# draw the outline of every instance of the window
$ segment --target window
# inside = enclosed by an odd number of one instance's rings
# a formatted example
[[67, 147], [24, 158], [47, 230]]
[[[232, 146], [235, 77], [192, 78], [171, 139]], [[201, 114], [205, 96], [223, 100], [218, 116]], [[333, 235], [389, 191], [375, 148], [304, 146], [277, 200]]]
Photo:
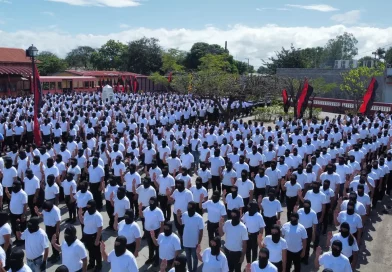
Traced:
[[50, 82], [50, 90], [55, 90], [56, 88], [56, 82]]
[[62, 82], [57, 82], [57, 90], [62, 90]]
[[45, 90], [49, 90], [49, 86], [50, 88], [49, 83], [50, 82], [43, 82], [42, 85], [42, 89]]
[[85, 81], [84, 84], [84, 88], [87, 88], [88, 90], [89, 86], [89, 81]]

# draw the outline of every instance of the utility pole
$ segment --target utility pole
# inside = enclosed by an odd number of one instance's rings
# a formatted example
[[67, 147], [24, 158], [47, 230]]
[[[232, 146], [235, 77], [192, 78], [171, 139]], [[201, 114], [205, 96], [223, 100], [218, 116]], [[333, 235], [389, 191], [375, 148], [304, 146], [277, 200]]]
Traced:
[[248, 61], [247, 66], [247, 70], [249, 74], [249, 58], [244, 58]]

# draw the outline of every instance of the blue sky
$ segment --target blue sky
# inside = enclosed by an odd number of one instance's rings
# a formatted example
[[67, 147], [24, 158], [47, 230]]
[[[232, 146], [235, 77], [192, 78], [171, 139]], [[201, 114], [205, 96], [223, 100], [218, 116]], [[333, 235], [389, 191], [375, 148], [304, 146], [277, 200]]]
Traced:
[[326, 41], [345, 31], [352, 32], [359, 40], [359, 54], [364, 55], [380, 46], [392, 45], [392, 30], [389, 19], [392, 1], [382, 0], [377, 1], [361, 0], [328, 0], [322, 1], [294, 0], [244, 0], [240, 1], [228, 0], [80, 0], [0, 0], [0, 46], [25, 48], [33, 42], [40, 50], [49, 50], [62, 56], [77, 45], [89, 45], [97, 48], [109, 39], [119, 40], [124, 42], [146, 36], [159, 38], [164, 49], [171, 47], [188, 50], [194, 42], [201, 41], [223, 44], [226, 39], [232, 54], [238, 59], [250, 58], [252, 63], [257, 66], [263, 60], [283, 46], [288, 47], [292, 43], [298, 47], [324, 45]]

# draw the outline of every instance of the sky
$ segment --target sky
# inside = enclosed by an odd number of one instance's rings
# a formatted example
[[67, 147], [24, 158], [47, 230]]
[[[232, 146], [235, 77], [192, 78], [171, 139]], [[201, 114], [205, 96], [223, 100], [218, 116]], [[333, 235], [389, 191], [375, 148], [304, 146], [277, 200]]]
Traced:
[[392, 24], [390, 19], [391, 0], [327, 0], [321, 1], [293, 0], [133, 0], [0, 0], [0, 47], [9, 47], [26, 48], [33, 44], [41, 51], [50, 51], [64, 58], [68, 52], [77, 46], [86, 45], [98, 48], [110, 39], [126, 42], [146, 36], [158, 38], [163, 49], [174, 48], [188, 51], [195, 42], [217, 43], [223, 46], [227, 40], [229, 50], [235, 59], [243, 61], [248, 57], [251, 64], [257, 67], [265, 60], [283, 47], [287, 48], [292, 44], [298, 48], [324, 46], [328, 40], [346, 32], [353, 33], [358, 40], [359, 58], [371, 54], [376, 48], [392, 46]]

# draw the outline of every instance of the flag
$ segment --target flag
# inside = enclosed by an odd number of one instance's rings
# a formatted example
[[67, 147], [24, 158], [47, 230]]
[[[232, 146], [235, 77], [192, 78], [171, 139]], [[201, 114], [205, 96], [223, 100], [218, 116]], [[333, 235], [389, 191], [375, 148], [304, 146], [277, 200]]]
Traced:
[[309, 84], [307, 79], [305, 79], [304, 85], [302, 90], [298, 98], [297, 111], [297, 118], [302, 118], [307, 106], [309, 98], [313, 92], [313, 87], [310, 85]]
[[122, 92], [124, 93], [126, 88], [126, 81], [124, 76], [121, 77], [122, 81], [123, 88]]
[[136, 76], [134, 76], [133, 86], [133, 90], [135, 94], [137, 90], [138, 92], [138, 82]]
[[288, 97], [287, 91], [285, 88], [282, 92], [283, 104], [285, 114], [286, 113], [288, 112], [290, 105], [290, 103]]
[[129, 85], [130, 91], [135, 92], [133, 90], [133, 86], [132, 81], [133, 83], [132, 78], [132, 76], [129, 76]]
[[168, 82], [171, 83], [172, 81], [172, 72], [170, 72], [168, 78]]
[[362, 106], [361, 104], [359, 111], [360, 113], [365, 115], [369, 113], [373, 104], [378, 86], [378, 81], [377, 81], [374, 76], [371, 80], [369, 85], [365, 94], [364, 94]]
[[43, 103], [42, 102], [42, 92], [39, 74], [38, 70], [35, 64], [34, 63], [35, 77], [36, 78], [33, 78], [32, 88], [33, 86], [34, 102], [34, 141], [36, 145], [37, 146], [41, 146], [42, 140], [41, 141], [40, 125], [38, 121], [38, 114], [40, 111]]

